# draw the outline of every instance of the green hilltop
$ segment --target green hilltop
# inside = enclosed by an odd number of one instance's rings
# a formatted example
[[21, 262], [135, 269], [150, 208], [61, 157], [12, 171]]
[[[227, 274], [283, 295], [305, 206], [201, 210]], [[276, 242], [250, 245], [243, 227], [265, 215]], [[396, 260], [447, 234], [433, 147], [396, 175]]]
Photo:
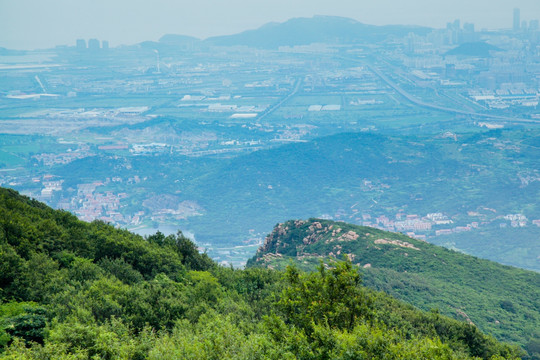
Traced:
[[486, 58], [491, 57], [491, 52], [502, 51], [502, 49], [482, 41], [478, 42], [470, 42], [462, 44], [455, 48], [445, 53], [446, 56], [451, 55], [471, 56], [478, 57], [484, 57]]
[[271, 268], [282, 269], [291, 263], [306, 271], [315, 270], [321, 261], [326, 262], [346, 257], [362, 270], [365, 286], [382, 291], [425, 310], [436, 309], [444, 314], [473, 324], [501, 340], [517, 343], [523, 346], [540, 338], [540, 274], [496, 263], [460, 253], [400, 234], [383, 231], [378, 229], [319, 219], [290, 221], [277, 225], [253, 258], [248, 262], [248, 266], [261, 266]]
[[218, 266], [180, 233], [168, 236], [159, 233], [145, 238], [100, 222], [84, 223], [65, 211], [57, 211], [8, 189], [0, 188], [0, 358], [5, 359], [362, 359], [513, 359], [526, 355], [516, 347], [503, 343], [481, 333], [475, 325], [445, 317], [436, 311], [424, 312], [384, 294], [362, 286], [358, 269], [349, 261], [334, 262], [330, 267], [319, 266], [318, 271], [305, 273], [295, 267], [288, 267], [285, 272], [259, 268], [240, 270]]

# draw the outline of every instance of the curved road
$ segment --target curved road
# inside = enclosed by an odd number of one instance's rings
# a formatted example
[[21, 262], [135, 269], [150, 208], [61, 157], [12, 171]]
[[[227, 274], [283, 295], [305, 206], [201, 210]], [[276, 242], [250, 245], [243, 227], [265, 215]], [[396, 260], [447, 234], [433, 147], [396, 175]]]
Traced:
[[524, 119], [502, 116], [479, 113], [450, 108], [424, 102], [418, 99], [409, 93], [402, 89], [396, 84], [386, 76], [373, 66], [368, 64], [367, 67], [382, 80], [400, 94], [411, 102], [417, 105], [428, 108], [437, 110], [456, 114], [474, 116], [486, 118], [491, 119], [495, 119], [514, 122], [533, 123], [540, 124], [539, 120]]

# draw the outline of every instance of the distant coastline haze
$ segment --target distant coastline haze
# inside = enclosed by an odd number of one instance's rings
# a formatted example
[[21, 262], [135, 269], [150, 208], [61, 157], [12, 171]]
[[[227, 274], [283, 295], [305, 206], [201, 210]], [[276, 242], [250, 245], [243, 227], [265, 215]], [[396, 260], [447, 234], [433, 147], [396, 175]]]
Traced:
[[0, 0], [0, 47], [12, 49], [33, 49], [50, 48], [60, 45], [75, 46], [75, 40], [81, 38], [88, 39], [93, 38], [110, 41], [110, 46], [127, 45], [149, 40], [157, 40], [165, 34], [178, 34], [194, 36], [202, 39], [213, 36], [231, 34], [259, 27], [268, 22], [282, 22], [295, 17], [310, 17], [316, 15], [327, 15], [348, 17], [367, 24], [380, 25], [398, 24], [427, 26], [441, 29], [455, 19], [475, 24], [476, 29], [513, 29], [514, 9], [519, 8], [521, 20], [528, 21], [540, 18], [540, 2], [536, 0], [515, 0], [443, 1], [417, 0], [405, 2], [397, 0], [382, 0], [377, 2], [338, 0], [330, 2], [318, 0], [272, 0], [231, 0], [226, 2], [214, 0], [187, 1], [159, 0], [154, 1], [132, 0], [107, 1], [103, 0], [43, 0]]

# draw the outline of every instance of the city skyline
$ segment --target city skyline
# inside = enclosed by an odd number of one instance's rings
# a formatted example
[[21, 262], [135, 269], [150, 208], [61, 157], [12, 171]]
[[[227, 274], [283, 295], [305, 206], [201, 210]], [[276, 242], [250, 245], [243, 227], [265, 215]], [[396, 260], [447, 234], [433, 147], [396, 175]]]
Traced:
[[92, 1], [51, 0], [40, 2], [30, 0], [12, 1], [0, 0], [0, 47], [19, 49], [51, 48], [60, 45], [73, 46], [77, 38], [108, 40], [112, 46], [132, 44], [147, 40], [158, 40], [161, 36], [169, 33], [194, 36], [200, 38], [237, 33], [246, 30], [257, 28], [269, 22], [281, 22], [296, 17], [310, 17], [316, 15], [345, 16], [367, 24], [380, 25], [398, 24], [427, 26], [441, 29], [457, 18], [463, 23], [474, 23], [477, 30], [488, 29], [514, 29], [514, 8], [520, 8], [520, 21], [528, 22], [540, 18], [540, 6], [536, 0], [502, 1], [477, 1], [472, 4], [462, 1], [452, 3], [437, 1], [419, 0], [405, 3], [394, 0], [385, 0], [375, 4], [359, 4], [350, 0], [339, 0], [330, 4], [320, 1], [293, 1], [277, 0], [270, 3], [264, 0], [258, 0], [247, 3], [242, 0], [233, 0], [224, 5], [214, 0], [206, 0], [195, 3], [180, 1], [161, 0], [152, 2], [138, 0], [130, 2], [118, 1], [111, 3], [100, 0]]

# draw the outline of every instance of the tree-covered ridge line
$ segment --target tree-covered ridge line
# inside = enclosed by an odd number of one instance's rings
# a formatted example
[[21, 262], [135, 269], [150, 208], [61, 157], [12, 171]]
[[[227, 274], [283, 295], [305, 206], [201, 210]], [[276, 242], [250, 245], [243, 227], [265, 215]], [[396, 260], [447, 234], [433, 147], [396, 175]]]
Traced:
[[292, 266], [285, 272], [257, 268], [241, 270], [218, 266], [204, 254], [200, 254], [194, 244], [180, 233], [166, 237], [159, 233], [146, 239], [100, 222], [84, 223], [65, 211], [56, 211], [11, 190], [0, 188], [0, 358], [9, 359], [356, 359], [361, 358], [384, 359], [486, 359], [517, 358], [523, 355], [519, 349], [482, 334], [475, 326], [448, 318], [436, 312], [425, 313], [383, 294], [363, 287], [358, 270], [349, 262], [335, 262], [328, 268], [321, 265], [316, 272], [304, 273]]
[[501, 340], [534, 347], [540, 337], [540, 273], [514, 268], [453, 251], [396, 233], [392, 233], [373, 228], [320, 219], [311, 219], [307, 221], [296, 220], [277, 225], [253, 258], [248, 262], [248, 266], [260, 266], [281, 269], [292, 263], [306, 271], [315, 271], [320, 261], [328, 262], [345, 256], [361, 269], [366, 286], [389, 294], [425, 310], [436, 309], [448, 316], [472, 323]]

